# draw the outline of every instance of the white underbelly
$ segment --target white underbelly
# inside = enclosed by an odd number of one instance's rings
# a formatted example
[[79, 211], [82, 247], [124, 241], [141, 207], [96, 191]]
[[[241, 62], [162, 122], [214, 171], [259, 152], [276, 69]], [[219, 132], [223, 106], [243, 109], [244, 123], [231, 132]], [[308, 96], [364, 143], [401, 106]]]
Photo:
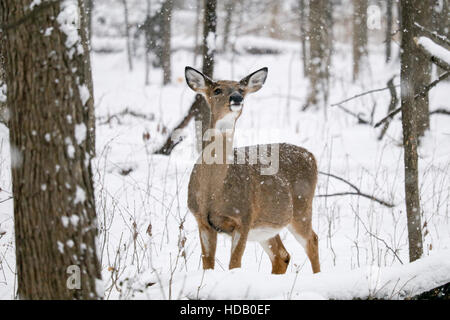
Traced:
[[255, 241], [259, 242], [267, 240], [272, 238], [279, 234], [281, 232], [282, 228], [281, 228], [260, 227], [252, 229], [251, 229], [248, 235], [248, 241]]

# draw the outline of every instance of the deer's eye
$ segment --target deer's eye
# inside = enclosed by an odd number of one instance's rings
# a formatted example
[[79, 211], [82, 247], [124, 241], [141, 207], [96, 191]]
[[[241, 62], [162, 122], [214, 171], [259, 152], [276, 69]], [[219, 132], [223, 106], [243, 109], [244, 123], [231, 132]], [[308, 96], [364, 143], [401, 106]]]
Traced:
[[214, 94], [217, 95], [223, 94], [222, 93], [222, 89], [218, 88], [214, 90]]
[[244, 89], [240, 88], [239, 88], [238, 92], [242, 95], [244, 94]]

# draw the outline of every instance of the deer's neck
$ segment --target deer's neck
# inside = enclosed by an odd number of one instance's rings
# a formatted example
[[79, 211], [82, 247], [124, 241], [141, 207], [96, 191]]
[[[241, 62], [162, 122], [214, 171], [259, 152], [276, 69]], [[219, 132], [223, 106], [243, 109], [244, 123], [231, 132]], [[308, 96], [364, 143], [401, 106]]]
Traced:
[[212, 115], [211, 118], [210, 127], [205, 134], [204, 138], [207, 142], [203, 150], [203, 163], [207, 165], [211, 178], [215, 181], [222, 183], [226, 176], [229, 169], [229, 164], [234, 163], [234, 154], [233, 145], [235, 124], [238, 114], [230, 113], [221, 119], [217, 120]]

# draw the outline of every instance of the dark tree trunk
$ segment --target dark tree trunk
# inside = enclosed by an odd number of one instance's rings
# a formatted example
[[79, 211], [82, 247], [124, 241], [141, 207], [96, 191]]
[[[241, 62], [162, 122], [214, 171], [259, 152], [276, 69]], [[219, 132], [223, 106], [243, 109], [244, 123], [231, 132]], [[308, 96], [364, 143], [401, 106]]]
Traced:
[[302, 57], [301, 57], [303, 65], [303, 71], [304, 77], [308, 77], [308, 64], [307, 43], [307, 21], [306, 17], [307, 17], [306, 11], [305, 0], [299, 0], [299, 4], [300, 24], [300, 29], [301, 49], [301, 53]]
[[[422, 92], [423, 88], [431, 82], [431, 63], [427, 56], [421, 52], [417, 52], [417, 50], [410, 53], [416, 55], [414, 64], [415, 72], [413, 80], [412, 78], [414, 91], [416, 94]], [[430, 127], [429, 112], [429, 98], [428, 93], [416, 99], [417, 125], [417, 134], [418, 138], [422, 137], [429, 128]], [[414, 3], [414, 10], [410, 19], [412, 19], [413, 23], [417, 23], [429, 29], [431, 16], [431, 5], [426, 1], [415, 0]], [[415, 33], [412, 30], [411, 33]], [[412, 46], [414, 46], [413, 42]]]
[[367, 55], [367, 43], [368, 39], [367, 32], [367, 7], [368, 5], [367, 0], [353, 0], [353, 81], [357, 80], [360, 74], [361, 68], [362, 63], [363, 65], [363, 60]]
[[[448, 39], [450, 38], [449, 15], [449, 0], [433, 0], [434, 4], [432, 7], [432, 25], [431, 29], [439, 34], [444, 36]], [[443, 68], [437, 68], [439, 76], [446, 72]]]
[[229, 40], [231, 24], [232, 24], [232, 19], [234, 11], [236, 0], [228, 0], [225, 6], [226, 15], [225, 18], [224, 32], [222, 48], [223, 51], [228, 51]]
[[[82, 82], [86, 83], [91, 98], [87, 100], [85, 107], [87, 112], [85, 113], [88, 132], [87, 136], [88, 146], [88, 151], [93, 158], [95, 155], [95, 140], [96, 126], [95, 117], [94, 94], [92, 74], [90, 58], [90, 52], [89, 37], [90, 33], [88, 29], [89, 25], [88, 14], [87, 15], [88, 10], [86, 9], [84, 0], [77, 0], [80, 8], [80, 19], [81, 25], [79, 31], [84, 53], [82, 76]], [[88, 0], [92, 3], [94, 0]]]
[[324, 108], [328, 100], [329, 88], [329, 67], [331, 62], [332, 30], [330, 27], [332, 25], [331, 12], [331, 2], [324, 0], [310, 0], [309, 5], [309, 55], [308, 74], [310, 83], [308, 97], [306, 104], [303, 109], [304, 110], [311, 106], [317, 108], [321, 107]]
[[4, 54], [5, 44], [3, 35], [1, 31], [0, 32], [0, 122], [7, 126], [8, 124], [8, 120], [6, 114], [6, 98], [4, 97], [6, 93], [6, 82], [5, 67]]
[[[93, 99], [89, 93], [86, 69], [88, 51], [80, 50], [81, 35], [73, 25], [67, 24], [64, 32], [56, 18], [64, 8], [60, 1], [44, 2], [30, 9], [31, 0], [5, 0], [0, 2], [1, 23], [15, 26], [3, 29], [6, 46], [6, 76], [8, 88], [7, 102], [11, 112], [10, 127], [11, 160], [14, 203], [14, 212], [18, 291], [19, 299], [101, 299], [99, 280], [101, 276], [95, 241], [97, 231], [94, 192], [87, 134], [89, 101]], [[53, 28], [49, 36], [41, 31]], [[28, 15], [21, 23], [13, 24]], [[72, 36], [66, 36], [67, 28]]]
[[[204, 4], [203, 33], [203, 43], [202, 47], [203, 59], [203, 73], [213, 79], [216, 29], [216, 23], [217, 19], [216, 14], [216, 0], [204, 0]], [[193, 117], [195, 119], [196, 129], [196, 141], [197, 151], [202, 151], [206, 142], [203, 142], [202, 138], [205, 132], [209, 128], [210, 120], [210, 110], [203, 96], [198, 94], [186, 116], [174, 130], [185, 128]], [[154, 153], [160, 154], [169, 155], [173, 149], [180, 141], [176, 141], [172, 140], [172, 134], [170, 134], [164, 145]]]
[[92, 26], [92, 16], [94, 8], [94, 0], [86, 0], [86, 8], [87, 22], [88, 36], [90, 41], [92, 37], [92, 31], [93, 33]]
[[414, 98], [416, 92], [415, 87], [417, 72], [417, 65], [416, 58], [414, 54], [417, 51], [413, 40], [414, 35], [413, 32], [415, 11], [421, 0], [401, 0], [402, 16], [401, 68], [401, 98], [404, 154], [405, 176], [405, 195], [408, 231], [410, 262], [419, 259], [422, 255], [423, 251], [421, 216], [421, 211], [419, 199], [418, 176], [417, 132], [417, 105]]
[[125, 33], [126, 38], [127, 54], [129, 69], [131, 71], [133, 70], [133, 66], [131, 44], [130, 31], [130, 27], [128, 17], [129, 16], [128, 9], [127, 0], [122, 0], [123, 7], [124, 11], [124, 15]]
[[387, 5], [386, 20], [386, 50], [385, 55], [386, 63], [390, 62], [392, 53], [391, 54], [392, 48], [392, 35], [393, 15], [393, 0], [387, 0], [386, 5]]
[[161, 11], [163, 16], [163, 21], [162, 26], [163, 30], [162, 37], [163, 42], [162, 43], [162, 54], [161, 59], [163, 71], [163, 84], [165, 85], [171, 82], [171, 25], [173, 5], [173, 0], [167, 0], [163, 3]]

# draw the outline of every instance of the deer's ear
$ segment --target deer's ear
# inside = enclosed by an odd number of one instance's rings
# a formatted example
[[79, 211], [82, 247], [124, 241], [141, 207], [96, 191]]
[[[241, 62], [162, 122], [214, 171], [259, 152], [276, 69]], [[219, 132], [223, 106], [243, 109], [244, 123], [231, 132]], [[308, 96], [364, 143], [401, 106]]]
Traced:
[[264, 84], [267, 77], [268, 72], [268, 68], [264, 66], [264, 68], [258, 70], [252, 73], [244, 78], [240, 81], [240, 84], [246, 86], [247, 90], [249, 93], [258, 91], [263, 85]]
[[212, 80], [199, 71], [195, 69], [190, 67], [186, 67], [185, 70], [185, 75], [186, 81], [189, 87], [193, 90], [197, 92], [205, 92], [205, 91], [210, 84], [211, 84]]

